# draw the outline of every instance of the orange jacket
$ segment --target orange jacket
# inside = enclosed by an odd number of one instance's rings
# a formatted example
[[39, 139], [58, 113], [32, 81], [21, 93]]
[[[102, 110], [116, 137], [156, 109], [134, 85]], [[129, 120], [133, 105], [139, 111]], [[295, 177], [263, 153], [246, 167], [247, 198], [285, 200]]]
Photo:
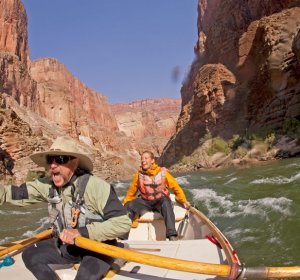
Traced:
[[[187, 200], [184, 193], [182, 189], [176, 181], [174, 177], [167, 171], [166, 172], [166, 180], [165, 184], [168, 189], [173, 191], [177, 200], [181, 203], [183, 203], [187, 201]], [[127, 204], [126, 203], [135, 199], [140, 186], [139, 185], [139, 172], [143, 172], [142, 171], [141, 167], [140, 170], [136, 172], [131, 183], [131, 184], [123, 201], [123, 204]], [[160, 169], [158, 165], [154, 163], [149, 170], [146, 171], [145, 174], [152, 176], [156, 174]]]

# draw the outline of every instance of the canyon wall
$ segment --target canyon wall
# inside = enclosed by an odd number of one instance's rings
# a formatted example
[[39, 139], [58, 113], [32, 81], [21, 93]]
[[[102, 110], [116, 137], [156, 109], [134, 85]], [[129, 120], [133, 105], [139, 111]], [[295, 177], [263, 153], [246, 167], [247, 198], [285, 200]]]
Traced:
[[51, 58], [45, 58], [39, 60], [33, 61], [31, 65], [31, 76], [37, 83], [38, 94], [37, 101], [35, 105], [35, 111], [41, 116], [56, 123], [60, 127], [68, 134], [75, 138], [81, 137], [83, 139], [88, 139], [88, 142], [99, 147], [104, 145], [103, 150], [109, 150], [111, 139], [105, 141], [108, 134], [112, 134], [118, 130], [115, 117], [113, 116], [107, 101], [107, 97], [90, 89], [78, 79], [74, 77], [64, 65], [55, 59]]
[[[140, 151], [148, 148], [159, 155], [170, 136], [175, 132], [175, 126], [180, 108], [180, 100], [148, 100], [124, 104], [109, 105], [106, 96], [91, 89], [72, 74], [63, 63], [54, 58], [45, 58], [34, 61], [30, 61], [28, 45], [27, 22], [26, 12], [20, 0], [0, 0], [0, 181], [9, 181], [20, 184], [26, 177], [28, 170], [42, 171], [39, 167], [34, 165], [28, 156], [34, 152], [48, 149], [54, 139], [61, 135], [69, 135], [86, 146], [93, 158], [94, 164], [94, 173], [108, 180], [131, 177], [139, 166]], [[138, 126], [129, 128], [129, 124], [133, 118]]]
[[[34, 167], [28, 157], [34, 150], [38, 150], [45, 143], [45, 139], [41, 138], [37, 139], [41, 135], [36, 120], [27, 114], [27, 110], [33, 109], [37, 92], [36, 83], [30, 76], [30, 64], [27, 33], [27, 18], [25, 10], [21, 2], [14, 0], [0, 0], [0, 179], [10, 181], [13, 177], [17, 182], [19, 177], [26, 177], [26, 173], [22, 173], [22, 168], [30, 167]], [[27, 116], [27, 121], [21, 117]], [[19, 172], [15, 173], [16, 169]]]
[[1, 0], [0, 3], [0, 93], [5, 92], [10, 95], [22, 106], [31, 108], [35, 102], [36, 85], [30, 76], [30, 64], [27, 33], [27, 18], [25, 10], [21, 2], [14, 0]]
[[198, 39], [195, 45], [196, 58], [181, 90], [182, 101], [171, 99], [147, 99], [128, 103], [108, 104], [106, 96], [91, 89], [77, 78], [60, 62], [54, 58], [45, 58], [30, 62], [27, 33], [27, 19], [26, 12], [20, 0], [0, 0], [0, 175], [0, 179], [18, 182], [25, 178], [28, 169], [40, 170], [29, 159], [30, 153], [47, 149], [57, 136], [68, 134], [88, 148], [93, 156], [95, 167], [95, 173], [105, 179], [128, 178], [132, 176], [139, 164], [139, 153], [148, 148], [163, 160], [164, 164], [169, 165], [194, 152], [199, 146], [202, 138], [208, 133], [228, 139], [234, 134], [244, 136], [260, 129], [271, 128], [280, 132], [285, 122], [290, 119], [300, 119], [300, 0], [268, 1], [199, 0], [198, 9]]
[[168, 143], [163, 153], [162, 160], [165, 164], [169, 165], [192, 153], [199, 147], [202, 137], [208, 133], [228, 139], [234, 134], [244, 136], [261, 129], [272, 128], [280, 133], [285, 122], [290, 119], [300, 119], [300, 76], [299, 53], [300, 1], [292, 0], [281, 1], [273, 0], [264, 1], [206, 0], [198, 0], [198, 39], [195, 46], [196, 57], [189, 74], [181, 90], [182, 100], [182, 108], [177, 125], [176, 133]]
[[143, 150], [151, 150], [158, 156], [160, 155], [165, 145], [173, 134], [175, 133], [177, 121], [181, 106], [181, 100], [164, 98], [160, 99], [148, 99], [126, 103], [119, 103], [111, 104], [112, 111], [117, 121], [119, 130], [124, 133], [128, 137], [135, 143], [140, 152]]
[[42, 59], [31, 63], [29, 55], [26, 12], [20, 0], [0, 0], [0, 92], [1, 96], [0, 119], [0, 180], [16, 182], [18, 183], [25, 179], [28, 169], [40, 170], [29, 160], [29, 155], [37, 151], [48, 149], [54, 139], [58, 136], [68, 134], [87, 146], [93, 156], [95, 165], [95, 174], [108, 179], [131, 175], [135, 171], [134, 166], [138, 166], [139, 155], [127, 140], [125, 135], [119, 132], [115, 118], [112, 114], [106, 97], [93, 91], [83, 84], [69, 72], [63, 64], [54, 59]]

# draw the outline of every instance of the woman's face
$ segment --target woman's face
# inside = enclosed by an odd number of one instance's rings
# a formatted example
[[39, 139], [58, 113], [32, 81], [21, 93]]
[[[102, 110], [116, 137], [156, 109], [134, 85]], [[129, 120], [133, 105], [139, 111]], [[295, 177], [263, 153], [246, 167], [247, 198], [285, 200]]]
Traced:
[[143, 170], [145, 170], [145, 171], [149, 169], [154, 162], [154, 159], [152, 159], [150, 154], [146, 153], [143, 153], [141, 157], [141, 165]]

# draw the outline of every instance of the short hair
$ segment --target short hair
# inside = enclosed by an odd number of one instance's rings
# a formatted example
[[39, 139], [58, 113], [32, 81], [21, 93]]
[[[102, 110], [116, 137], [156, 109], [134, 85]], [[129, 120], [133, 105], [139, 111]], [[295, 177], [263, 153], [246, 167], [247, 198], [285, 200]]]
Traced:
[[142, 152], [141, 155], [142, 156], [143, 154], [147, 154], [152, 158], [150, 159], [155, 159], [154, 153], [153, 153], [150, 151], [146, 150]]

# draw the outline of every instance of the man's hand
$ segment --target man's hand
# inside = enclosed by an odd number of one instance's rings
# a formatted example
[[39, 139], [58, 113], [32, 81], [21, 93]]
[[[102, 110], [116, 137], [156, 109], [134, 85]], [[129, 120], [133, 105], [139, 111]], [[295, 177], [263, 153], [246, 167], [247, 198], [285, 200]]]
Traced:
[[183, 205], [185, 209], [189, 209], [191, 206], [191, 204], [187, 201], [183, 203]]
[[60, 234], [60, 236], [59, 237], [64, 244], [74, 244], [75, 242], [75, 238], [80, 235], [79, 231], [76, 229], [64, 229]]

